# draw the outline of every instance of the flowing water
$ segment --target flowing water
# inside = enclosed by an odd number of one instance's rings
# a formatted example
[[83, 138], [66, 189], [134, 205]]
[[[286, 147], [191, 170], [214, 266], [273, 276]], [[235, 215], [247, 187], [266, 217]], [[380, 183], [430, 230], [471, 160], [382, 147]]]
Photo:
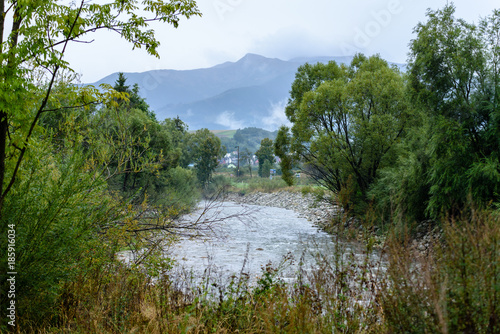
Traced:
[[[303, 263], [305, 268], [310, 268], [314, 266], [314, 253], [332, 253], [335, 244], [332, 236], [324, 232], [307, 220], [298, 216], [294, 211], [280, 208], [238, 204], [230, 202], [223, 202], [206, 211], [204, 217], [209, 221], [215, 221], [213, 235], [202, 239], [196, 238], [183, 238], [179, 243], [175, 244], [170, 254], [176, 259], [179, 266], [199, 277], [208, 271], [221, 277], [226, 277], [243, 272], [253, 277], [259, 276], [266, 264], [271, 263], [274, 268], [278, 267], [284, 258], [288, 258], [287, 267], [281, 271], [281, 277], [286, 280], [293, 279], [297, 274], [299, 261]], [[193, 221], [199, 217], [200, 210], [184, 218]], [[356, 254], [355, 245], [344, 245], [348, 253], [352, 249]], [[356, 255], [362, 257], [361, 251]]]

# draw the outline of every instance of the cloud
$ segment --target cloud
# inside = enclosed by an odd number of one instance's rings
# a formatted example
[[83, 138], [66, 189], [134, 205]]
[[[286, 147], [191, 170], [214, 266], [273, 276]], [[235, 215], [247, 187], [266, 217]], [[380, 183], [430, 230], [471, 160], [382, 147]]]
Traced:
[[291, 126], [291, 124], [287, 118], [285, 114], [285, 109], [287, 101], [286, 99], [280, 101], [275, 103], [271, 102], [269, 110], [269, 116], [262, 118], [262, 122], [264, 129], [271, 131], [278, 129], [281, 125]]
[[239, 129], [244, 127], [244, 122], [240, 120], [237, 120], [234, 115], [236, 113], [228, 111], [224, 111], [224, 112], [218, 115], [215, 121], [216, 124], [219, 124], [228, 128], [229, 129]]
[[287, 60], [295, 57], [314, 56], [334, 56], [340, 54], [339, 41], [331, 36], [322, 36], [315, 34], [305, 27], [285, 27], [275, 32], [255, 41], [251, 49], [256, 53]]

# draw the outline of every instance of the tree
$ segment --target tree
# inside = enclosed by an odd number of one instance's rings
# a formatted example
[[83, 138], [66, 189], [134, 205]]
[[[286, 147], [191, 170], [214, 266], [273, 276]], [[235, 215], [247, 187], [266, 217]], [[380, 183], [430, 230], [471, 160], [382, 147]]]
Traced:
[[243, 149], [245, 150], [240, 151], [240, 155], [239, 159], [241, 163], [241, 164], [243, 167], [246, 163], [248, 166], [248, 170], [250, 174], [251, 178], [252, 176], [252, 161], [253, 155], [248, 149], [248, 148]]
[[275, 160], [274, 155], [274, 151], [273, 142], [270, 138], [265, 138], [261, 140], [261, 145], [259, 149], [255, 154], [257, 157], [259, 162], [259, 166], [258, 175], [261, 177], [269, 177], [269, 170], [265, 171], [263, 166], [267, 160], [269, 163], [267, 167], [271, 168]]
[[[136, 194], [136, 201], [142, 202], [147, 192], [150, 198], [156, 192], [154, 188], [162, 187], [158, 182], [159, 178], [152, 176], [172, 168], [177, 166], [178, 158], [170, 153], [172, 149], [170, 134], [158, 123], [154, 114], [149, 110], [149, 106], [142, 97], [140, 97], [137, 90], [131, 90], [126, 83], [126, 77], [120, 73], [113, 89], [127, 96], [117, 99], [117, 106], [107, 108], [116, 117], [110, 117], [105, 123], [106, 127], [96, 126], [97, 133], [107, 133], [106, 128], [112, 130], [111, 135], [108, 139], [109, 142], [124, 143], [121, 148], [123, 152], [127, 152], [123, 157], [123, 171], [109, 180], [111, 185], [120, 184], [121, 193], [127, 197]], [[122, 158], [118, 156], [114, 164], [119, 165]], [[146, 168], [146, 159], [150, 165]], [[114, 185], [113, 189], [118, 188]]]
[[171, 158], [178, 160], [178, 164], [183, 168], [187, 168], [191, 162], [192, 158], [192, 152], [189, 142], [191, 137], [188, 132], [188, 125], [182, 121], [179, 117], [171, 119], [167, 118], [161, 123], [163, 128], [171, 135], [172, 147], [170, 154]]
[[261, 173], [261, 177], [265, 178], [269, 178], [271, 174], [270, 171], [273, 166], [273, 165], [270, 161], [266, 159], [263, 164]]
[[199, 181], [202, 185], [206, 185], [211, 180], [213, 172], [219, 163], [218, 159], [221, 154], [221, 143], [219, 138], [217, 137], [207, 129], [196, 130], [189, 144], [192, 146], [193, 160], [195, 164], [196, 172]]
[[[64, 70], [70, 70], [69, 65], [64, 59], [67, 48], [74, 42], [88, 42], [89, 35], [98, 30], [109, 30], [117, 33], [126, 40], [132, 43], [134, 48], [144, 47], [149, 54], [158, 56], [157, 50], [159, 43], [149, 25], [153, 21], [165, 22], [177, 27], [181, 17], [189, 17], [200, 14], [194, 1], [186, 0], [166, 2], [162, 1], [145, 1], [141, 3], [135, 0], [120, 0], [99, 4], [84, 1], [68, 4], [51, 1], [42, 3], [10, 1], [1, 0], [0, 6], [0, 57], [0, 215], [6, 197], [16, 181], [16, 177], [29, 146], [36, 126], [42, 114], [50, 111], [47, 107], [49, 101], [53, 100], [53, 88], [59, 73]], [[91, 88], [82, 88], [80, 92], [79, 106], [84, 106], [111, 97], [111, 93], [103, 94]], [[45, 85], [43, 89], [35, 81], [36, 76], [44, 78]], [[7, 27], [8, 22], [12, 22], [11, 28]]]
[[442, 10], [427, 11], [428, 22], [418, 24], [415, 29], [416, 37], [410, 45], [409, 77], [413, 93], [413, 102], [424, 111], [429, 122], [430, 131], [426, 153], [430, 162], [424, 173], [429, 190], [427, 210], [428, 215], [435, 218], [444, 212], [452, 210], [461, 210], [470, 195], [477, 204], [486, 203], [491, 200], [498, 200], [498, 192], [500, 188], [500, 164], [498, 92], [498, 63], [500, 55], [499, 41], [500, 23], [500, 11], [494, 11], [493, 15], [481, 21], [479, 25], [470, 24], [454, 17], [455, 7], [447, 4]]
[[305, 163], [304, 172], [310, 175], [315, 181], [336, 193], [348, 187], [363, 201], [366, 197], [366, 193], [377, 175], [378, 170], [392, 161], [391, 150], [400, 139], [404, 132], [409, 110], [404, 91], [405, 83], [403, 76], [397, 68], [391, 67], [378, 56], [366, 57], [358, 53], [349, 66], [337, 65], [334, 61], [327, 64], [306, 65], [299, 67], [286, 110], [287, 117], [293, 124], [290, 136], [286, 127], [280, 129], [275, 150], [284, 164], [284, 174], [288, 173], [291, 166], [290, 154]]
[[119, 104], [129, 110], [136, 109], [140, 110], [146, 114], [149, 117], [156, 122], [156, 115], [151, 111], [149, 106], [145, 99], [139, 95], [139, 87], [136, 82], [131, 90], [129, 85], [125, 85], [127, 79], [122, 72], [120, 72], [113, 88], [116, 92], [125, 93], [126, 97], [122, 99], [118, 99]]

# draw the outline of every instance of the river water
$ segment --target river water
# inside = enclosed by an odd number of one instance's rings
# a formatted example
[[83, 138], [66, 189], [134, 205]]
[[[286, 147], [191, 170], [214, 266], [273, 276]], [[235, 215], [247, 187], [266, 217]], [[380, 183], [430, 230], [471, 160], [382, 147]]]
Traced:
[[[293, 280], [299, 269], [298, 263], [302, 262], [304, 270], [310, 270], [314, 265], [315, 254], [333, 253], [335, 243], [332, 236], [319, 229], [306, 219], [299, 217], [294, 211], [280, 208], [238, 204], [230, 202], [218, 203], [211, 208], [204, 211], [203, 220], [214, 222], [212, 226], [214, 232], [203, 238], [183, 238], [169, 250], [169, 256], [176, 258], [177, 268], [198, 277], [209, 274], [223, 279], [243, 272], [254, 278], [261, 275], [263, 267], [270, 262], [275, 269], [285, 262], [284, 268], [280, 271], [280, 277], [285, 280]], [[184, 218], [188, 222], [198, 220], [202, 209]], [[353, 251], [355, 245], [343, 245], [346, 253]], [[357, 256], [362, 257], [362, 252], [358, 252]]]

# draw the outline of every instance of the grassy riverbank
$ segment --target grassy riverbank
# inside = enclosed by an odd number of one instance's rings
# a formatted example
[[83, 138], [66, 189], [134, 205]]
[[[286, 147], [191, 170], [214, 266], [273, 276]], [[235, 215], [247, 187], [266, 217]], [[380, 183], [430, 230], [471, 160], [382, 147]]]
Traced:
[[220, 189], [223, 188], [227, 191], [244, 195], [248, 193], [259, 192], [269, 193], [278, 191], [301, 192], [304, 194], [313, 193], [323, 196], [327, 193], [326, 189], [316, 185], [313, 181], [303, 175], [302, 178], [298, 178], [296, 183], [290, 187], [279, 175], [272, 178], [251, 177], [246, 175], [241, 177], [236, 177], [232, 174], [226, 173], [218, 173], [213, 179], [207, 190], [208, 195], [213, 194]]
[[349, 249], [340, 243], [328, 254], [318, 254], [314, 270], [299, 270], [295, 284], [286, 284], [278, 279], [279, 270], [291, 259], [263, 268], [256, 285], [250, 287], [248, 275], [235, 273], [231, 281], [221, 283], [208, 275], [202, 284], [192, 284], [188, 274], [184, 280], [170, 281], [168, 271], [158, 280], [153, 282], [140, 268], [128, 267], [119, 262], [107, 267], [95, 266], [64, 289], [59, 305], [60, 319], [55, 323], [49, 318], [46, 325], [38, 324], [32, 327], [33, 332], [50, 333], [70, 332], [77, 333], [306, 333], [498, 333], [500, 308], [499, 292], [500, 276], [500, 224], [498, 216], [481, 210], [458, 220], [442, 221], [443, 231], [440, 240], [432, 240], [429, 251], [424, 254], [414, 247], [403, 230], [392, 230], [383, 249], [387, 263], [381, 265], [372, 259], [373, 251], [371, 235], [365, 234], [364, 256], [356, 259]]
[[[367, 218], [363, 229], [348, 225], [349, 215], [338, 216], [335, 248], [316, 256], [316, 263], [310, 268], [300, 267], [293, 283], [286, 283], [279, 279], [281, 270], [293, 259], [284, 258], [282, 262], [270, 264], [257, 273], [236, 272], [229, 281], [222, 281], [207, 272], [203, 283], [196, 283], [190, 273], [175, 273], [170, 260], [159, 253], [150, 255], [148, 260], [129, 266], [118, 260], [117, 253], [121, 248], [110, 239], [87, 249], [82, 256], [81, 266], [73, 268], [71, 280], [65, 280], [51, 296], [55, 308], [45, 310], [47, 317], [40, 317], [38, 299], [29, 303], [31, 309], [18, 316], [18, 333], [333, 333], [500, 333], [500, 219], [495, 211], [470, 208], [464, 214], [438, 221], [439, 233], [431, 234], [425, 249], [414, 243], [407, 225], [395, 221], [386, 229], [384, 243], [375, 249], [377, 240], [370, 226], [374, 225]], [[290, 191], [301, 194], [328, 195], [306, 183], [292, 188], [285, 187], [277, 180], [255, 178], [241, 182], [215, 177], [213, 186], [225, 185], [238, 194], [254, 191]], [[361, 246], [355, 252], [341, 238], [355, 235]], [[256, 274], [257, 284], [249, 284]], [[43, 301], [44, 293], [40, 291], [38, 297]], [[121, 237], [119, 229], [114, 236]]]

